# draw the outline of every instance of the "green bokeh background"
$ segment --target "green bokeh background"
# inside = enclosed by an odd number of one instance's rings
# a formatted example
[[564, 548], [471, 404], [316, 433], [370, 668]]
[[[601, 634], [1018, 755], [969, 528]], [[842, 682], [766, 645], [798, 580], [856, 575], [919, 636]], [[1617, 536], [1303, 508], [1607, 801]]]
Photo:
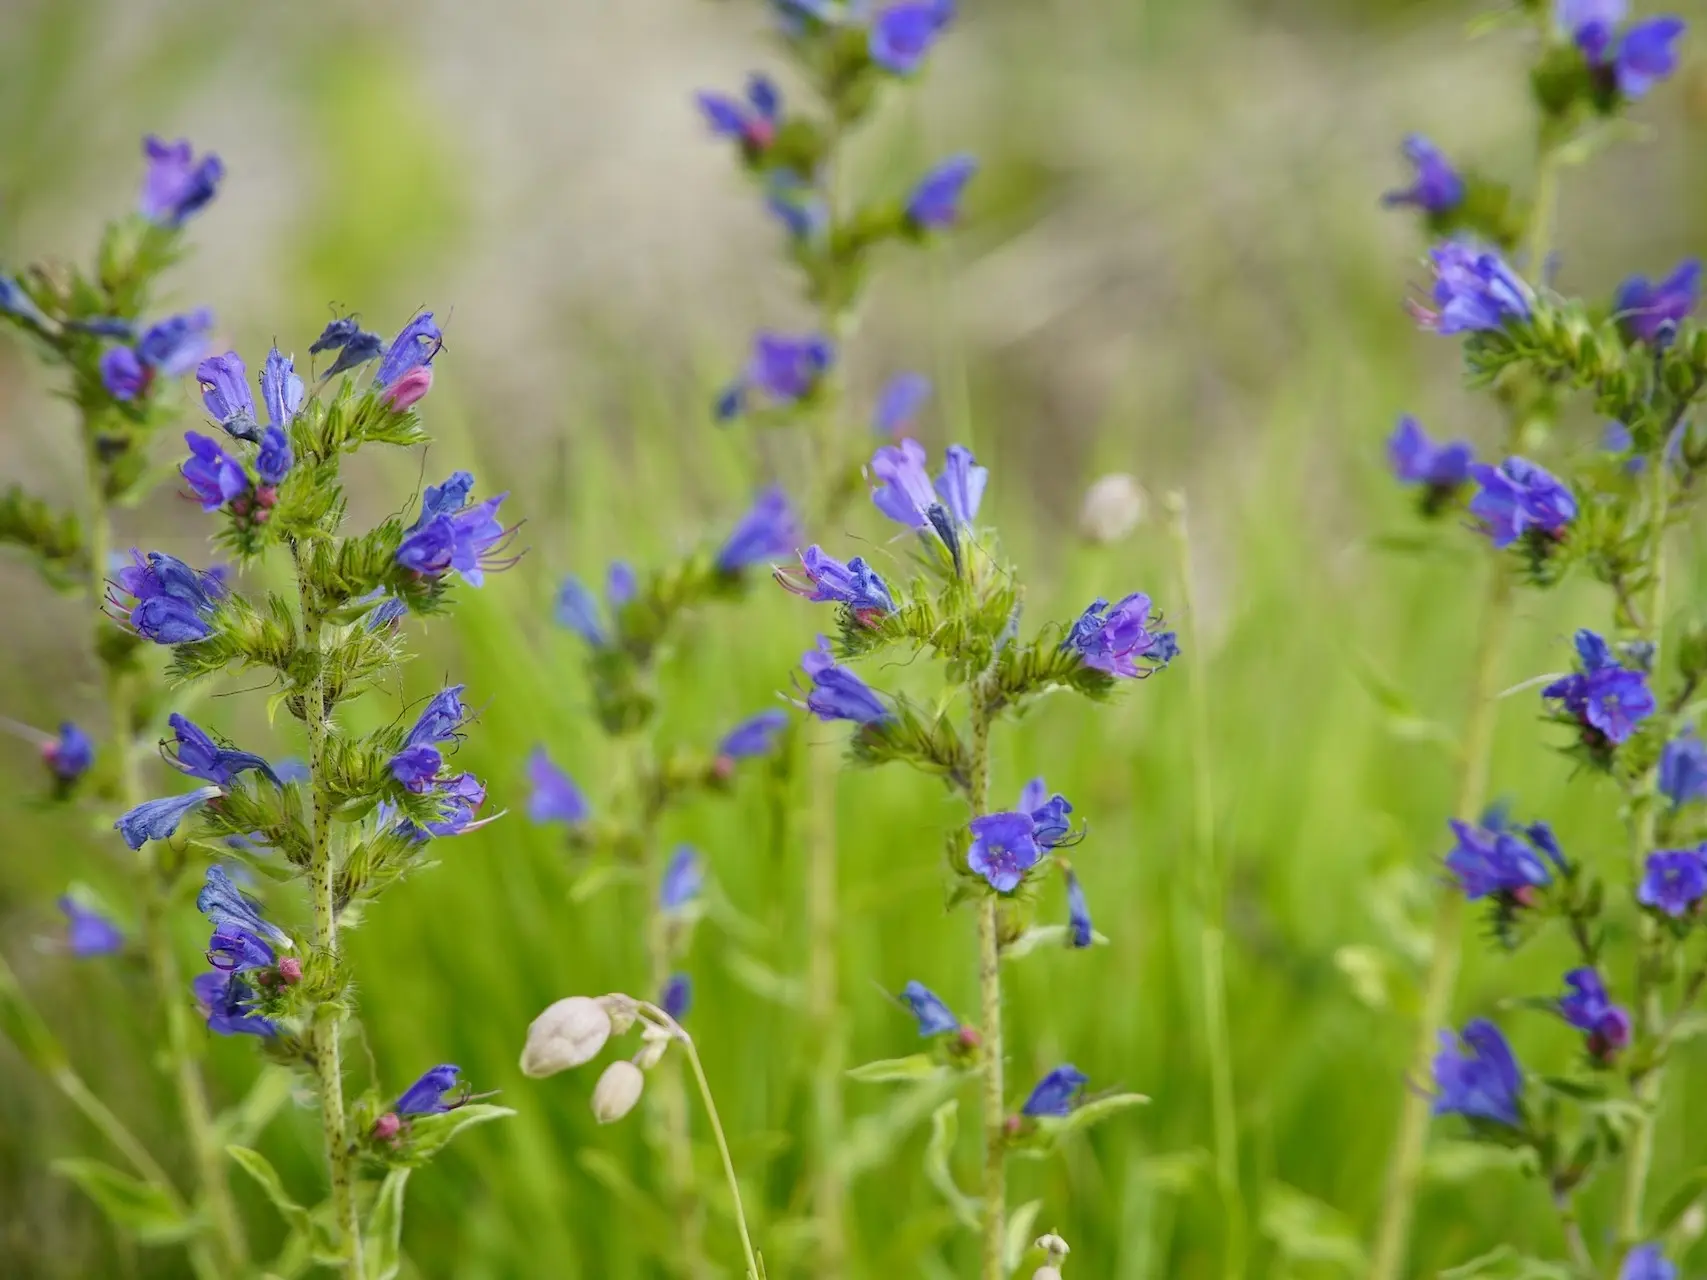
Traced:
[[[1159, 511], [1129, 541], [1095, 549], [1075, 539], [1078, 496], [1095, 475], [1119, 469], [1190, 500], [1202, 643], [1183, 660], [1207, 673], [1215, 846], [1229, 870], [1231, 1050], [1252, 1277], [1356, 1275], [1402, 1090], [1425, 902], [1453, 785], [1441, 738], [1462, 716], [1481, 563], [1452, 529], [1401, 555], [1379, 539], [1419, 530], [1382, 468], [1380, 439], [1404, 409], [1439, 431], [1491, 439], [1492, 411], [1459, 390], [1454, 346], [1415, 333], [1397, 302], [1419, 276], [1413, 227], [1375, 202], [1401, 176], [1395, 139], [1420, 128], [1455, 154], [1527, 181], [1521, 47], [1510, 33], [1467, 39], [1474, 7], [1417, 0], [974, 0], [921, 92], [896, 101], [858, 148], [858, 182], [892, 190], [936, 154], [969, 148], [983, 159], [967, 230], [883, 277], [851, 360], [856, 402], [895, 368], [920, 367], [939, 380], [926, 438], [969, 438], [993, 471], [987, 506], [1028, 581], [1031, 618], [1066, 617], [1092, 596], [1145, 587], [1172, 610], [1176, 570]], [[555, 997], [635, 986], [644, 972], [636, 888], [578, 901], [559, 836], [523, 819], [522, 756], [543, 741], [593, 789], [608, 772], [572, 641], [548, 624], [555, 579], [619, 555], [654, 564], [730, 521], [752, 480], [748, 440], [710, 427], [705, 405], [756, 323], [801, 320], [769, 226], [692, 115], [688, 93], [770, 61], [760, 5], [724, 2], [236, 5], [14, 0], [0, 10], [0, 262], [75, 255], [131, 196], [140, 133], [187, 134], [224, 155], [231, 175], [173, 283], [176, 302], [213, 304], [233, 346], [303, 348], [336, 303], [389, 330], [424, 303], [448, 322], [428, 417], [431, 454], [358, 465], [356, 519], [390, 509], [421, 477], [469, 465], [526, 520], [526, 560], [424, 629], [405, 690], [368, 695], [360, 714], [383, 717], [449, 675], [483, 711], [461, 754], [510, 817], [438, 849], [443, 864], [387, 895], [350, 942], [371, 1059], [388, 1090], [447, 1060], [521, 1114], [465, 1136], [409, 1185], [407, 1276], [651, 1277], [651, 1166], [638, 1124], [597, 1129], [587, 1109], [592, 1072], [526, 1082], [515, 1067], [526, 1023]], [[1074, 1245], [1070, 1276], [1221, 1276], [1225, 1211], [1212, 1174], [1184, 665], [1101, 708], [1056, 698], [997, 740], [997, 794], [1044, 770], [1091, 826], [1076, 859], [1110, 947], [1012, 965], [1008, 1030], [1015, 1093], [1059, 1060], [1154, 1098], [1046, 1165], [1019, 1165], [1012, 1188]], [[696, 937], [694, 1023], [775, 1277], [811, 1274], [787, 1247], [797, 1236], [813, 1042], [789, 997], [805, 956], [799, 848], [779, 847], [762, 769], [729, 802], [681, 813], [668, 834], [701, 846], [728, 912]], [[6, 745], [0, 943], [90, 1081], [179, 1170], [171, 1093], [152, 1056], [156, 1017], [139, 976], [54, 955], [52, 896], [77, 879], [118, 898], [117, 844], [92, 815], [41, 807], [29, 748]], [[911, 1051], [912, 1027], [879, 993], [917, 976], [965, 1011], [976, 1003], [972, 918], [943, 910], [942, 839], [957, 810], [937, 784], [892, 771], [847, 775], [840, 791], [844, 987], [853, 1062]], [[1694, 62], [1636, 115], [1654, 134], [1565, 175], [1559, 286], [1592, 294], [1701, 250], [1707, 65]], [[99, 1137], [0, 1044], [0, 1275], [30, 1277], [177, 1275], [181, 1256], [120, 1243], [47, 1161], [99, 1151]], [[666, 735], [703, 738], [774, 699], [820, 618], [783, 593], [760, 589], [742, 608], [709, 613], [669, 661]], [[1506, 1241], [1554, 1254], [1557, 1233], [1540, 1186], [1476, 1159], [1439, 1126], [1418, 1226], [1413, 1273], [1426, 1276]], [[0, 561], [0, 712], [23, 723], [97, 722], [82, 610]], [[971, 1254], [924, 1175], [920, 1129], [853, 1184], [855, 1275], [966, 1276]], [[1557, 825], [1574, 855], [1615, 867], [1623, 856], [1611, 791], [1573, 772], [1525, 691], [1502, 705], [1494, 790]], [[17, 345], [0, 346], [0, 453], [5, 471], [66, 502], [78, 491], [67, 411]], [[1523, 600], [1502, 675], [1509, 685], [1563, 665], [1569, 630], [1607, 619], [1601, 595], [1575, 583]], [[1567, 951], [1549, 936], [1515, 962], [1473, 949], [1457, 1008], [1464, 1016], [1553, 988]], [[1700, 1048], [1673, 1075], [1656, 1163], [1658, 1193], [1707, 1159]], [[122, 522], [123, 538], [201, 558], [206, 522], [167, 486]], [[301, 1199], [318, 1195], [317, 1121], [287, 1106], [259, 1141]], [[251, 747], [272, 741], [254, 694], [202, 702], [201, 713]], [[251, 1044], [214, 1040], [206, 1056], [221, 1101], [235, 1102], [255, 1073]], [[1572, 1038], [1541, 1016], [1503, 1016], [1524, 1056], [1563, 1064]], [[876, 517], [862, 510], [821, 540], [899, 556]], [[852, 1116], [888, 1106], [885, 1086], [848, 1084]], [[271, 1211], [240, 1185], [257, 1242], [277, 1238]], [[1607, 1230], [1606, 1186], [1589, 1194], [1590, 1239]], [[1591, 449], [1598, 428], [1584, 417], [1557, 447]], [[180, 942], [190, 964], [203, 932], [186, 909]], [[718, 1216], [712, 1236], [732, 1268], [731, 1230]], [[766, 993], [756, 965], [789, 979]]]

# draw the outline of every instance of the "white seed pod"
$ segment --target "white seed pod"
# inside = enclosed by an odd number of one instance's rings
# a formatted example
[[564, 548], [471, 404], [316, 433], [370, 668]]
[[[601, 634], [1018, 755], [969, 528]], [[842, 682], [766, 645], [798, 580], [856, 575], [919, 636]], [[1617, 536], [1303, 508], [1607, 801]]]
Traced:
[[1108, 544], [1124, 539], [1143, 521], [1148, 504], [1145, 492], [1133, 476], [1125, 473], [1111, 473], [1096, 480], [1085, 493], [1080, 512], [1080, 531], [1083, 538], [1095, 544]]
[[663, 1057], [671, 1042], [676, 1037], [666, 1028], [647, 1023], [642, 1030], [642, 1045], [632, 1061], [643, 1070], [649, 1070], [656, 1066]]
[[642, 1095], [645, 1077], [640, 1067], [627, 1060], [618, 1060], [607, 1066], [595, 1087], [591, 1102], [591, 1109], [598, 1124], [609, 1124], [621, 1119], [631, 1111]]
[[583, 1064], [596, 1057], [612, 1034], [612, 1018], [600, 1001], [577, 995], [557, 1001], [544, 1010], [530, 1025], [520, 1064], [523, 1074], [533, 1078], [542, 1078]]
[[622, 1035], [632, 1026], [639, 1016], [637, 1002], [630, 996], [620, 993], [611, 993], [599, 998], [598, 1002], [610, 1018], [613, 1035]]

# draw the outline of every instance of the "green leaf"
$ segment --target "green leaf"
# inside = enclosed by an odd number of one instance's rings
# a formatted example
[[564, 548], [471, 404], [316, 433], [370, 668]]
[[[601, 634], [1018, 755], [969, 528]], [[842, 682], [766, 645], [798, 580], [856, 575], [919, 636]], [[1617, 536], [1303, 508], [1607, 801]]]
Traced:
[[1286, 1260], [1336, 1266], [1348, 1274], [1359, 1274], [1366, 1268], [1367, 1259], [1354, 1224], [1336, 1209], [1286, 1184], [1275, 1182], [1269, 1184], [1264, 1193], [1261, 1215], [1261, 1229]]
[[144, 1244], [157, 1245], [179, 1242], [199, 1233], [204, 1223], [185, 1214], [174, 1191], [157, 1183], [142, 1181], [98, 1160], [81, 1158], [55, 1160], [51, 1166], [54, 1172], [75, 1182], [118, 1228]]
[[1579, 1081], [1557, 1076], [1540, 1077], [1540, 1084], [1550, 1091], [1580, 1101], [1598, 1101], [1606, 1097], [1606, 1085], [1596, 1082]]
[[1039, 1200], [1032, 1200], [1020, 1206], [1009, 1214], [1005, 1226], [1003, 1257], [1006, 1271], [1010, 1274], [1018, 1270], [1025, 1255], [1032, 1242], [1035, 1223], [1043, 1202]]
[[1707, 1165], [1695, 1169], [1685, 1176], [1682, 1182], [1666, 1200], [1656, 1214], [1650, 1234], [1657, 1237], [1665, 1234], [1679, 1221], [1694, 1203], [1707, 1193]]
[[1512, 1148], [1489, 1143], [1447, 1140], [1430, 1144], [1422, 1166], [1422, 1176], [1425, 1181], [1453, 1184], [1464, 1182], [1490, 1171], [1510, 1172], [1527, 1168], [1533, 1164], [1533, 1154], [1528, 1148]]
[[569, 901], [577, 906], [590, 900], [606, 888], [616, 884], [637, 883], [641, 876], [634, 868], [608, 861], [601, 861], [590, 866], [576, 878], [569, 890]]
[[363, 1268], [365, 1280], [394, 1280], [401, 1266], [400, 1239], [403, 1221], [404, 1193], [411, 1169], [394, 1167], [385, 1177], [368, 1218], [363, 1241]]
[[749, 954], [733, 949], [725, 955], [724, 964], [731, 977], [755, 995], [785, 1007], [800, 1007], [805, 1000], [801, 981], [780, 974]]
[[249, 1148], [237, 1145], [227, 1145], [227, 1155], [258, 1184], [294, 1234], [308, 1235], [311, 1229], [308, 1211], [289, 1195], [276, 1171], [264, 1155]]
[[836, 1152], [837, 1166], [843, 1177], [851, 1180], [873, 1169], [887, 1165], [900, 1145], [915, 1128], [924, 1122], [941, 1103], [956, 1091], [963, 1077], [951, 1073], [926, 1079], [917, 1086], [896, 1091], [890, 1105], [881, 1111], [859, 1117], [850, 1126]]
[[452, 1138], [465, 1129], [494, 1120], [515, 1115], [516, 1111], [507, 1107], [489, 1104], [468, 1104], [440, 1114], [420, 1116], [412, 1119], [409, 1125], [411, 1161], [427, 1159], [439, 1152]]
[[28, 1001], [9, 966], [0, 957], [0, 1034], [13, 1044], [24, 1058], [46, 1075], [55, 1076], [68, 1068], [69, 1058], [46, 1024]]
[[1457, 1267], [1439, 1272], [1439, 1280], [1572, 1280], [1572, 1272], [1568, 1267], [1525, 1256], [1509, 1245], [1502, 1245], [1490, 1252]]
[[924, 1166], [927, 1177], [948, 1202], [960, 1222], [969, 1230], [976, 1231], [981, 1227], [976, 1201], [965, 1195], [958, 1186], [950, 1166], [950, 1159], [958, 1134], [958, 1100], [950, 1099], [939, 1106], [932, 1114], [932, 1134], [924, 1156]]
[[[1005, 960], [1022, 958], [1041, 948], [1069, 949], [1070, 930], [1068, 925], [1053, 924], [1030, 927], [1011, 943], [1002, 948], [1001, 957]], [[1092, 946], [1104, 946], [1109, 944], [1109, 938], [1093, 929], [1092, 936]]]
[[932, 1077], [944, 1070], [943, 1066], [927, 1054], [918, 1054], [903, 1058], [874, 1061], [849, 1069], [846, 1074], [852, 1079], [864, 1082], [883, 1082], [916, 1081]]
[[297, 1078], [289, 1069], [269, 1064], [262, 1069], [248, 1093], [240, 1103], [221, 1114], [218, 1125], [221, 1137], [227, 1143], [242, 1147], [251, 1143], [292, 1096], [295, 1090]]
[[1145, 1095], [1134, 1093], [1118, 1093], [1094, 1099], [1074, 1109], [1068, 1116], [1060, 1118], [1044, 1117], [1039, 1123], [1056, 1141], [1072, 1133], [1087, 1129], [1124, 1110], [1149, 1103], [1151, 1099]]

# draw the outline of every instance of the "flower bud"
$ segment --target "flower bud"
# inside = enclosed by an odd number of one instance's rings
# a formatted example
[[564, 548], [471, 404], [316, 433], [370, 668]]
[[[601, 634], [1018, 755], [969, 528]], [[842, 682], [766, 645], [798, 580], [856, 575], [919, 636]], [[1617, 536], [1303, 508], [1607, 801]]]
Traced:
[[1038, 1238], [1034, 1243], [1035, 1247], [1045, 1253], [1051, 1267], [1060, 1262], [1070, 1253], [1070, 1247], [1064, 1239], [1053, 1231]]
[[1037, 1269], [1033, 1274], [1032, 1280], [1062, 1280], [1062, 1272], [1056, 1267], [1052, 1265], [1046, 1265]]
[[627, 1115], [640, 1099], [644, 1086], [644, 1074], [640, 1067], [627, 1060], [618, 1060], [607, 1067], [596, 1084], [590, 1107], [599, 1124], [613, 1123]]
[[374, 1139], [380, 1141], [389, 1141], [394, 1139], [400, 1131], [402, 1124], [401, 1119], [394, 1113], [389, 1112], [379, 1117], [375, 1123], [372, 1131]]
[[601, 1001], [577, 996], [557, 1001], [540, 1014], [530, 1025], [520, 1064], [523, 1074], [533, 1078], [541, 1078], [588, 1062], [600, 1052], [612, 1033], [612, 1018]]
[[1128, 536], [1144, 518], [1147, 505], [1146, 495], [1134, 477], [1124, 473], [1113, 473], [1097, 479], [1086, 492], [1081, 507], [1079, 527], [1081, 535], [1086, 541], [1096, 544], [1107, 544], [1121, 540]]
[[302, 966], [300, 960], [292, 956], [286, 956], [277, 963], [277, 973], [282, 984], [293, 985], [302, 978]]
[[597, 1002], [607, 1015], [611, 1024], [611, 1034], [618, 1035], [624, 1034], [638, 1018], [638, 1010], [636, 1002], [633, 998], [621, 993], [611, 993], [599, 998]]
[[642, 1033], [642, 1047], [633, 1060], [642, 1070], [651, 1070], [662, 1058], [674, 1036], [665, 1028], [647, 1023]]
[[382, 392], [382, 397], [391, 408], [400, 412], [409, 409], [423, 398], [431, 388], [433, 379], [432, 368], [428, 365], [420, 365], [404, 374]]

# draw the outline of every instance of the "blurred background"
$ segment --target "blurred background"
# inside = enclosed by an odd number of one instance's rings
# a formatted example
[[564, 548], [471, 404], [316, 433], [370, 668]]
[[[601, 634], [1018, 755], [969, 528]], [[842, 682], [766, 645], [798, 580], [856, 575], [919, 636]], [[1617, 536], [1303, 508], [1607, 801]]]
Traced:
[[[1416, 333], [1399, 302], [1422, 279], [1416, 226], [1377, 199], [1406, 180], [1396, 144], [1411, 129], [1524, 189], [1531, 143], [1520, 36], [1468, 37], [1478, 6], [1418, 0], [970, 0], [919, 92], [896, 95], [856, 149], [860, 189], [899, 192], [930, 160], [964, 149], [981, 157], [966, 228], [923, 255], [895, 252], [849, 355], [856, 407], [893, 371], [919, 368], [939, 385], [921, 433], [970, 442], [993, 472], [987, 507], [1028, 582], [1032, 620], [1073, 616], [1090, 597], [1148, 589], [1179, 623], [1177, 569], [1158, 503], [1130, 540], [1091, 547], [1076, 536], [1080, 495], [1109, 470], [1188, 497], [1202, 644], [1107, 710], [1054, 698], [997, 742], [997, 795], [1043, 769], [1091, 826], [1075, 858], [1108, 948], [1036, 955], [1012, 966], [1008, 1030], [1015, 1095], [1058, 1061], [1152, 1098], [1046, 1164], [1017, 1166], [1012, 1192], [1073, 1244], [1073, 1276], [1222, 1276], [1230, 1209], [1245, 1226], [1252, 1277], [1356, 1275], [1397, 1112], [1453, 773], [1441, 739], [1462, 717], [1481, 564], [1457, 530], [1424, 528], [1385, 472], [1381, 442], [1402, 410], [1438, 433], [1492, 439], [1493, 409], [1460, 390], [1456, 345]], [[213, 306], [230, 346], [302, 353], [336, 306], [389, 333], [423, 305], [445, 324], [427, 456], [360, 461], [356, 520], [394, 508], [419, 481], [466, 465], [525, 519], [526, 560], [425, 628], [403, 697], [457, 679], [483, 711], [461, 754], [509, 818], [437, 848], [443, 864], [389, 894], [350, 941], [373, 1069], [388, 1092], [444, 1061], [521, 1114], [465, 1135], [409, 1185], [406, 1276], [650, 1278], [663, 1217], [640, 1125], [594, 1126], [590, 1071], [525, 1082], [515, 1065], [528, 1020], [558, 996], [634, 987], [645, 973], [635, 887], [578, 900], [560, 833], [527, 824], [521, 761], [541, 741], [596, 795], [611, 766], [590, 716], [577, 642], [550, 625], [551, 593], [565, 570], [596, 577], [613, 554], [652, 564], [723, 531], [755, 483], [749, 439], [711, 426], [709, 397], [742, 361], [751, 328], [806, 323], [772, 223], [692, 109], [691, 92], [782, 64], [760, 3], [702, 0], [234, 5], [188, 0], [7, 0], [0, 8], [0, 263], [86, 254], [104, 220], [132, 206], [141, 134], [184, 135], [224, 156], [229, 173], [163, 303]], [[777, 805], [760, 769], [729, 803], [683, 812], [668, 834], [705, 850], [721, 907], [694, 944], [695, 1026], [775, 1277], [811, 1274], [798, 1244], [811, 1044], [797, 1003], [803, 944], [800, 856], [771, 839]], [[0, 740], [12, 784], [0, 802], [0, 945], [92, 1084], [179, 1170], [170, 1085], [151, 1066], [156, 1019], [142, 974], [55, 954], [53, 895], [82, 880], [124, 910], [117, 843], [93, 814], [47, 807], [28, 745]], [[945, 911], [941, 845], [957, 808], [935, 782], [894, 771], [845, 775], [840, 801], [850, 1062], [913, 1052], [914, 1027], [880, 992], [919, 977], [963, 1011], [975, 1005], [973, 918]], [[1684, 72], [1635, 113], [1649, 135], [1565, 174], [1558, 286], [1593, 296], [1703, 249], [1707, 64], [1693, 35]], [[0, 1275], [170, 1277], [183, 1255], [126, 1246], [47, 1161], [100, 1151], [100, 1137], [0, 1043]], [[665, 735], [703, 740], [775, 699], [823, 616], [765, 588], [740, 608], [714, 611], [670, 660]], [[1206, 673], [1214, 838], [1230, 880], [1228, 974], [1241, 1181], [1231, 1205], [1212, 1176], [1186, 663]], [[1412, 1270], [1425, 1276], [1505, 1242], [1555, 1255], [1558, 1235], [1542, 1189], [1439, 1125], [1434, 1132]], [[0, 559], [0, 714], [31, 724], [98, 723], [81, 606]], [[973, 1255], [922, 1170], [924, 1130], [911, 1129], [852, 1182], [854, 1275], [965, 1276]], [[1613, 793], [1572, 769], [1525, 691], [1502, 711], [1493, 786], [1587, 859], [1621, 857]], [[71, 418], [25, 350], [0, 344], [0, 466], [63, 503], [79, 491]], [[1609, 617], [1592, 587], [1525, 595], [1504, 670], [1509, 685], [1565, 666], [1569, 631]], [[1472, 950], [1458, 1015], [1554, 990], [1567, 953], [1549, 936], [1514, 961]], [[1703, 1053], [1692, 1045], [1661, 1128], [1656, 1197], [1702, 1159]], [[204, 560], [207, 523], [169, 484], [123, 520], [122, 539]], [[302, 1200], [319, 1195], [318, 1120], [287, 1104], [258, 1141]], [[198, 716], [269, 755], [301, 752], [235, 679], [197, 703]], [[209, 1039], [206, 1058], [221, 1102], [239, 1100], [256, 1074], [251, 1043]], [[1574, 1050], [1568, 1028], [1518, 1011], [1503, 1017], [1523, 1055], [1562, 1064]], [[870, 511], [814, 539], [901, 555]], [[890, 1086], [848, 1084], [852, 1117], [883, 1113]], [[262, 1251], [280, 1224], [236, 1177]], [[188, 907], [181, 920], [186, 965], [206, 939]], [[1584, 417], [1559, 447], [1592, 449], [1598, 427]], [[1590, 1235], [1606, 1226], [1605, 1186], [1590, 1194]], [[397, 698], [373, 693], [359, 715], [395, 716]]]

